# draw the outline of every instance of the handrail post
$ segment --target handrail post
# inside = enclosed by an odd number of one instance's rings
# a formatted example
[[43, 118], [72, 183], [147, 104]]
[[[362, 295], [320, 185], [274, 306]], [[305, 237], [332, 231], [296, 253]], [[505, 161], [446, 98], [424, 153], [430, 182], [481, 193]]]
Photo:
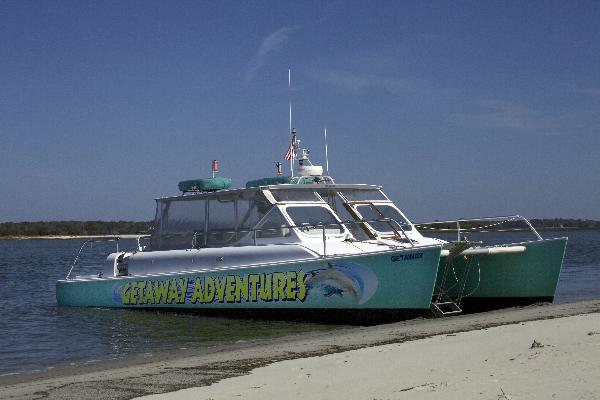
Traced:
[[[408, 240], [411, 245], [411, 247], [413, 247], [415, 246], [412, 239], [409, 238], [409, 237], [403, 228], [401, 224], [394, 220], [390, 220], [395, 222], [401, 230], [406, 239]], [[391, 224], [390, 222], [390, 226], [392, 226]]]
[[77, 263], [85, 246], [89, 243], [91, 244], [95, 242], [101, 242], [116, 241], [117, 254], [119, 251], [119, 237], [115, 236], [116, 237], [98, 238], [91, 238], [84, 241], [80, 247], [74, 260], [65, 278], [66, 280], [70, 279], [71, 274]]
[[461, 239], [460, 228], [460, 221], [458, 220], [456, 221], [457, 227], [457, 236], [458, 234], [457, 241], [461, 242], [460, 241]]
[[65, 278], [66, 279], [68, 280], [78, 260], [82, 250], [86, 244], [90, 242], [93, 239], [88, 239], [82, 244], [71, 266]]
[[541, 236], [533, 226], [526, 218], [519, 215], [517, 217], [521, 218], [531, 229], [534, 233], [537, 236], [538, 240], [543, 240], [543, 238]]
[[325, 224], [322, 225], [322, 229], [323, 247], [323, 257], [326, 257], [326, 235]]

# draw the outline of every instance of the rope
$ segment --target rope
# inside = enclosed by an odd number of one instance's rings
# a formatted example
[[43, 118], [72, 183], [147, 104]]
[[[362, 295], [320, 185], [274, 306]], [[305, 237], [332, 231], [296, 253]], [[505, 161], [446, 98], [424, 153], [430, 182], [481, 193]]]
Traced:
[[479, 260], [476, 256], [477, 261], [478, 275], [478, 279], [476, 287], [469, 293], [462, 296], [463, 297], [468, 297], [475, 293], [479, 287], [481, 278], [481, 270]]

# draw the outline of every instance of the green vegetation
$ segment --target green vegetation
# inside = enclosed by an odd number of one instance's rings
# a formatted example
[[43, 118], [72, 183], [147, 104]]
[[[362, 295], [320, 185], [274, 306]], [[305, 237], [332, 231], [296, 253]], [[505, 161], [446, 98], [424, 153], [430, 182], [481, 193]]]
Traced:
[[[10, 222], [0, 223], [0, 238], [52, 236], [92, 236], [101, 235], [150, 234], [153, 221], [39, 221], [37, 222]], [[553, 219], [535, 219], [529, 220], [536, 229], [545, 230], [581, 230], [600, 229], [600, 221], [593, 220], [571, 219], [557, 218]], [[522, 222], [516, 221], [495, 226], [496, 229], [528, 229]], [[434, 230], [453, 230], [457, 226], [450, 224], [436, 224]], [[481, 224], [480, 222], [471, 224], [465, 223], [461, 225], [461, 229], [467, 230]]]
[[152, 222], [127, 221], [41, 221], [37, 222], [12, 222], [0, 223], [0, 237], [25, 237], [48, 236], [79, 236], [112, 235], [137, 234], [149, 234], [150, 230], [152, 226]]
[[[530, 222], [537, 230], [593, 230], [600, 229], [600, 221], [593, 220], [573, 219], [556, 218], [554, 219], [531, 219]], [[474, 221], [461, 221], [460, 228], [463, 232], [471, 230], [476, 231], [483, 229], [488, 231], [525, 230], [530, 230], [523, 220], [506, 221], [506, 222], [495, 221], [472, 220]], [[416, 223], [417, 228], [429, 231], [456, 231], [457, 227], [456, 223], [437, 222], [430, 225], [422, 226]]]
[[578, 229], [583, 230], [600, 229], [600, 221], [593, 220], [571, 219], [556, 218], [554, 219], [535, 219], [529, 220], [536, 229]]

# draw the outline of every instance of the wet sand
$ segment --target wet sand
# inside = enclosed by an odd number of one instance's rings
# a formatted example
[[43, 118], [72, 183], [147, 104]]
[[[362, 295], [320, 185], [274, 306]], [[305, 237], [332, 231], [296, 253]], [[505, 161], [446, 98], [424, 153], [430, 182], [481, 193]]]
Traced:
[[265, 340], [237, 343], [229, 346], [179, 352], [78, 366], [55, 368], [44, 373], [0, 377], [0, 397], [10, 399], [38, 398], [125, 399], [192, 388], [186, 391], [169, 394], [165, 398], [229, 398], [239, 396], [253, 398], [291, 397], [330, 398], [476, 398], [510, 399], [527, 398], [600, 398], [600, 300], [554, 305], [547, 304], [438, 319], [420, 319], [368, 327], [358, 327]]

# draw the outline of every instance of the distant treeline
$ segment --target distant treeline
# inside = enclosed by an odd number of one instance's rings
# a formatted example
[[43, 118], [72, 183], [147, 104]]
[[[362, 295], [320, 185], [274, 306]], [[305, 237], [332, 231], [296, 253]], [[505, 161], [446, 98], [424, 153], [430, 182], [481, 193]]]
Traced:
[[151, 221], [142, 222], [138, 221], [40, 221], [38, 222], [12, 222], [0, 223], [0, 237], [47, 236], [81, 236], [139, 234], [145, 234], [149, 233], [152, 225]]
[[553, 219], [535, 219], [529, 220], [535, 228], [542, 228], [549, 229], [553, 228], [564, 229], [600, 229], [600, 221], [585, 219], [570, 219], [557, 218]]
[[[153, 223], [152, 221], [40, 221], [38, 222], [10, 222], [0, 223], [0, 237], [25, 237], [48, 236], [85, 236], [139, 234], [149, 234]], [[600, 229], [600, 221], [592, 220], [554, 218], [556, 219], [535, 219], [529, 220], [536, 229]], [[508, 228], [517, 229], [527, 228], [522, 221], [515, 221], [496, 225], [494, 222], [485, 222], [479, 221], [471, 223], [461, 223], [461, 229], [468, 229], [483, 225], [494, 225], [489, 228], [504, 229]], [[456, 224], [435, 224], [434, 229], [456, 229]]]

